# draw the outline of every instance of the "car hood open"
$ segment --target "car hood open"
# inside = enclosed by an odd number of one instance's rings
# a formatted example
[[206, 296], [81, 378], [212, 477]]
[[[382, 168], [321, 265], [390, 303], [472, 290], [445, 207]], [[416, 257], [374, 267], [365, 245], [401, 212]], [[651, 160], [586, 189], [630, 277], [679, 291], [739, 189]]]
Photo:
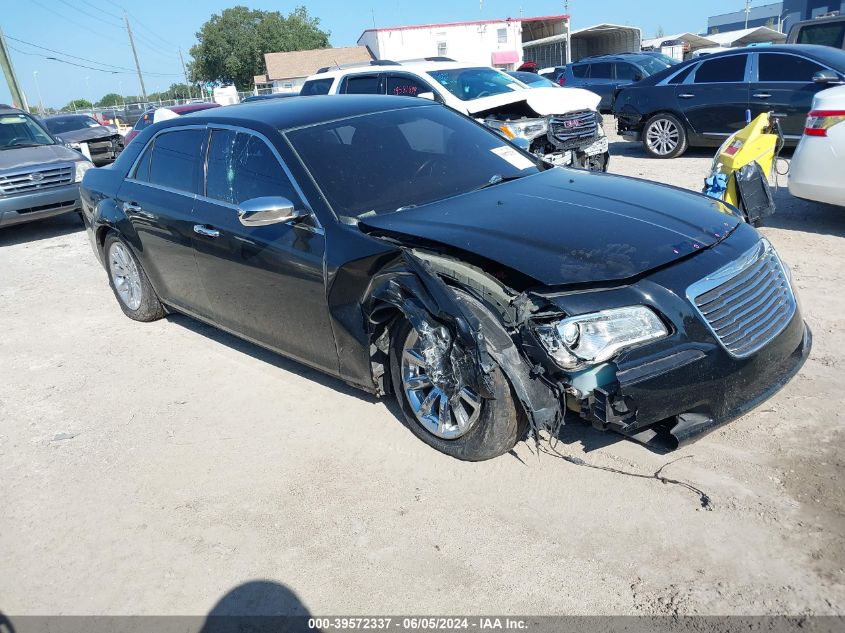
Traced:
[[413, 243], [438, 244], [494, 261], [550, 286], [626, 280], [672, 262], [716, 243], [728, 235], [742, 220], [721, 202], [678, 189], [629, 178], [558, 168], [468, 194], [410, 209], [361, 219], [359, 227], [370, 234], [388, 236]]
[[601, 99], [599, 95], [584, 89], [572, 88], [541, 87], [531, 89], [519, 90], [480, 98], [465, 102], [468, 114], [475, 116], [483, 116], [504, 106], [509, 106], [523, 102], [539, 116], [548, 116], [558, 114], [564, 114], [584, 110], [595, 110], [598, 106]]

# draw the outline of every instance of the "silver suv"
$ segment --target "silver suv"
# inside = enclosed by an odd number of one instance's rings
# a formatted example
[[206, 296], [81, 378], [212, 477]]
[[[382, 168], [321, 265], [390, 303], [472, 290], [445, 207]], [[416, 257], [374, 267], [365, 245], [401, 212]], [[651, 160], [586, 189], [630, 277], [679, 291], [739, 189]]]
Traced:
[[61, 144], [33, 117], [24, 111], [0, 104], [0, 227], [8, 226], [74, 211], [80, 211], [79, 187], [83, 174], [94, 165], [80, 153]]

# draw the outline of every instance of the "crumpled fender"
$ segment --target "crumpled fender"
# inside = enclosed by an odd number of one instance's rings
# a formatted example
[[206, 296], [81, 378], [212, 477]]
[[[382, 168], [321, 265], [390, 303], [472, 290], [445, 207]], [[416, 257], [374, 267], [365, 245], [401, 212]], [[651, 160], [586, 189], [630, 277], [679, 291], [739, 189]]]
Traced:
[[441, 352], [437, 358], [442, 365], [434, 370], [452, 372], [458, 384], [469, 386], [483, 398], [493, 399], [493, 383], [491, 374], [498, 365], [508, 379], [530, 423], [536, 437], [540, 429], [554, 430], [560, 423], [563, 415], [557, 389], [544, 381], [538, 371], [522, 356], [505, 328], [486, 306], [468, 292], [450, 286], [424, 260], [403, 248], [400, 257], [373, 277], [363, 307], [372, 342], [382, 341], [381, 349], [386, 351], [386, 332], [399, 310], [421, 337]]

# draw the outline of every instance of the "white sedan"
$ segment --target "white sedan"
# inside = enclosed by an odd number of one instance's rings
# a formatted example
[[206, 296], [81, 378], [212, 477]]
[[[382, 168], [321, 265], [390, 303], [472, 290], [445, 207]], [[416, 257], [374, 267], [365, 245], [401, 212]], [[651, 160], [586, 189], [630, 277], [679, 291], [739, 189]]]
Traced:
[[815, 96], [811, 111], [808, 116], [803, 137], [794, 153], [790, 168], [789, 189], [795, 197], [841, 206], [845, 206], [845, 131], [845, 85], [821, 91]]

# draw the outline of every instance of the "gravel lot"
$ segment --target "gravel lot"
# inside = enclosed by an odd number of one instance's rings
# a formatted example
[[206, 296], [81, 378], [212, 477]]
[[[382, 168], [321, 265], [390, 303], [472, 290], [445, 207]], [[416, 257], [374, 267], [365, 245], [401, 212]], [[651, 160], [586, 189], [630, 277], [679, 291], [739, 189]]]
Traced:
[[[314, 614], [564, 614], [845, 614], [845, 524], [843, 406], [845, 211], [792, 200], [785, 188], [777, 193], [779, 212], [763, 230], [792, 269], [816, 346], [806, 366], [783, 391], [755, 411], [674, 454], [660, 455], [634, 443], [576, 424], [565, 427], [558, 450], [598, 466], [649, 474], [657, 470], [702, 489], [713, 501], [708, 511], [690, 489], [571, 464], [519, 444], [514, 455], [479, 464], [457, 462], [426, 447], [399, 423], [397, 407], [356, 392], [343, 384], [179, 315], [145, 325], [124, 318], [75, 216], [0, 231], [0, 564], [0, 610], [7, 614], [207, 614], [225, 594], [250, 581], [265, 579], [293, 591], [251, 592], [226, 604], [227, 610], [307, 610]], [[709, 167], [710, 149], [670, 161], [655, 161], [613, 136], [611, 171], [697, 189]]]

